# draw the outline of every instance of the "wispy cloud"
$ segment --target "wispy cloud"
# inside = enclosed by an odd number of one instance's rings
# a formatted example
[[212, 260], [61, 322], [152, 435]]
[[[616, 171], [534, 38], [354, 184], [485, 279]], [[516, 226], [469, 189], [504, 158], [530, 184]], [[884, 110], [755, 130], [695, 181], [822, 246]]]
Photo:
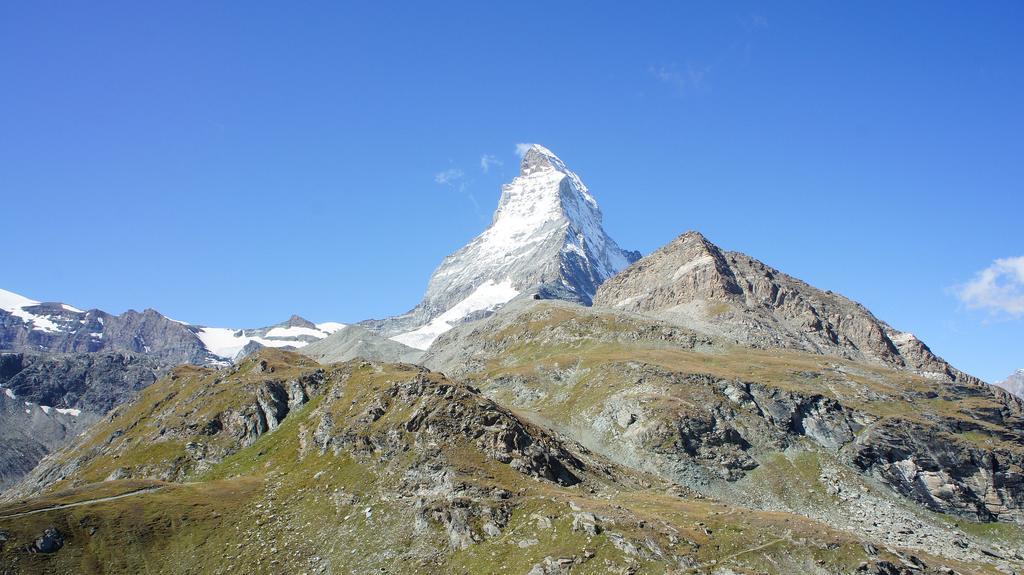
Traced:
[[480, 166], [481, 170], [485, 173], [489, 172], [490, 168], [493, 166], [502, 166], [503, 162], [496, 157], [492, 155], [485, 154], [480, 157]]
[[525, 155], [532, 145], [531, 143], [515, 143], [515, 152], [519, 157], [523, 157]]
[[470, 181], [468, 181], [464, 171], [458, 168], [453, 167], [434, 174], [434, 181], [438, 184], [450, 188], [466, 198], [470, 202], [477, 217], [482, 220], [486, 219], [476, 198], [469, 188]]
[[461, 169], [455, 168], [451, 168], [435, 174], [434, 178], [436, 183], [444, 185], [452, 185], [464, 179], [464, 173]]
[[1012, 318], [1024, 318], [1024, 256], [996, 259], [990, 266], [978, 272], [971, 281], [959, 287], [956, 292], [958, 297], [968, 308], [986, 310], [997, 316], [1008, 316]]

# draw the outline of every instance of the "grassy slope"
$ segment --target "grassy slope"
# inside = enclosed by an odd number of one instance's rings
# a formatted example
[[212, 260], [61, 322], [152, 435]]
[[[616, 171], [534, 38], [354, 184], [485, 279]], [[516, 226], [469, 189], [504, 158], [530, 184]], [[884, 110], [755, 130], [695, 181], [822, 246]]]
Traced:
[[[529, 477], [483, 454], [470, 440], [439, 446], [452, 470], [459, 493], [505, 493], [485, 505], [508, 503], [513, 513], [499, 536], [484, 536], [477, 517], [470, 520], [482, 540], [462, 550], [450, 546], [442, 525], [432, 520], [418, 527], [415, 499], [399, 487], [412, 467], [419, 435], [410, 431], [403, 437], [410, 450], [390, 455], [321, 452], [304, 445], [304, 432], [316, 427], [317, 415], [328, 411], [339, 421], [353, 421], [393, 383], [417, 374], [414, 367], [349, 364], [329, 367], [328, 387], [308, 404], [292, 412], [281, 426], [211, 468], [187, 477], [187, 483], [157, 483], [135, 480], [94, 483], [68, 489], [62, 484], [41, 498], [0, 508], [0, 517], [56, 504], [91, 500], [154, 486], [159, 490], [132, 497], [1, 520], [0, 530], [9, 536], [0, 554], [1, 573], [360, 573], [384, 571], [392, 573], [524, 573], [546, 557], [576, 557], [573, 573], [604, 573], [632, 569], [639, 573], [694, 572], [683, 565], [728, 565], [740, 571], [778, 573], [852, 570], [867, 557], [856, 539], [796, 515], [750, 511], [724, 504], [676, 497], [659, 480], [612, 467], [612, 473], [585, 472], [584, 482], [571, 488]], [[261, 378], [289, 378], [317, 368], [291, 353], [265, 352], [275, 369], [271, 374], [254, 371], [255, 359], [231, 377], [206, 370], [186, 370], [158, 383], [83, 440], [83, 445], [96, 449], [116, 430], [125, 430], [116, 461], [102, 455], [87, 464], [87, 476], [97, 479], [129, 461], [134, 465], [167, 464], [167, 453], [151, 447], [155, 426], [189, 425], [249, 399], [248, 393]], [[52, 555], [29, 555], [22, 548], [51, 525], [69, 536], [65, 548]], [[367, 425], [367, 434], [397, 428], [411, 416], [412, 405], [390, 405], [383, 416]], [[594, 537], [573, 529], [571, 504], [601, 516], [602, 532]], [[925, 557], [932, 564], [947, 564], [964, 573], [987, 573], [991, 570]], [[438, 386], [445, 383], [441, 376], [430, 376]]]

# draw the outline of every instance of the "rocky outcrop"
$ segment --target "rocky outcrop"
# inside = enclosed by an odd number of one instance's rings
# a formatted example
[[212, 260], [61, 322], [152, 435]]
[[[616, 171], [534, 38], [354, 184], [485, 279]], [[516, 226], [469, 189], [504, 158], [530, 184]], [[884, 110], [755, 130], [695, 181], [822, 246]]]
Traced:
[[394, 432], [401, 431], [415, 434], [417, 444], [427, 445], [468, 440], [490, 458], [508, 465], [523, 474], [548, 480], [563, 485], [574, 485], [580, 481], [573, 471], [581, 469], [582, 463], [548, 434], [519, 420], [509, 412], [468, 387], [431, 376], [425, 369], [415, 378], [395, 383], [376, 394], [356, 422], [366, 424], [376, 422], [393, 410], [400, 410], [402, 414], [395, 423], [368, 434], [357, 427], [338, 427], [327, 409], [323, 410], [314, 440], [320, 451], [395, 452], [401, 449], [402, 437]]
[[891, 419], [870, 427], [851, 445], [850, 458], [854, 465], [878, 478], [901, 494], [932, 510], [988, 521], [1000, 520], [1024, 523], [1024, 455], [1019, 451], [973, 447], [918, 424], [904, 420]]

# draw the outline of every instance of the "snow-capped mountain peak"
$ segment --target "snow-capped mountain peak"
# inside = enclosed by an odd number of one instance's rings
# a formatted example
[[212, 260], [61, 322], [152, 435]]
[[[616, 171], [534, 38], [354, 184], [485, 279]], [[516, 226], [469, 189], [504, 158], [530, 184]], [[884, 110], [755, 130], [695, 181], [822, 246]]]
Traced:
[[1004, 380], [995, 384], [1001, 387], [1020, 397], [1024, 397], [1024, 369], [1017, 369], [1014, 373]]
[[404, 343], [424, 349], [441, 333], [463, 321], [485, 315], [521, 293], [539, 293], [544, 297], [555, 297], [589, 304], [599, 284], [639, 258], [639, 253], [622, 251], [603, 229], [601, 209], [581, 178], [550, 150], [534, 143], [523, 155], [519, 174], [510, 182], [502, 186], [500, 199], [490, 226], [465, 246], [445, 259], [433, 274], [422, 302], [408, 314], [387, 320], [364, 322], [367, 326]]

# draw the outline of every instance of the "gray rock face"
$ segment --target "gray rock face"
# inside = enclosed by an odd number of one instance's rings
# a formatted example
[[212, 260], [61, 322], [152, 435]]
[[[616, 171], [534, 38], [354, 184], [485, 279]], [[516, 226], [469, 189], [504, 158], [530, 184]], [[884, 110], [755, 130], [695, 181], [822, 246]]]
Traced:
[[[384, 320], [369, 320], [362, 325], [389, 337], [416, 330], [455, 308], [454, 317], [446, 318], [452, 324], [489, 312], [518, 294], [539, 292], [548, 296], [589, 304], [598, 285], [640, 257], [638, 252], [622, 251], [602, 228], [602, 214], [595, 200], [578, 176], [550, 151], [535, 144], [524, 154], [519, 175], [510, 183], [503, 186], [501, 198], [490, 227], [464, 247], [446, 258], [431, 276], [425, 296], [418, 306], [406, 314]], [[445, 325], [419, 339], [399, 339], [424, 350]], [[486, 297], [478, 291], [483, 287], [492, 297]]]
[[0, 353], [0, 448], [0, 490], [15, 482], [34, 467], [47, 454], [64, 445], [113, 407], [130, 399], [141, 389], [152, 383], [167, 370], [167, 365], [156, 359], [123, 352], [98, 352], [94, 353], [49, 354]]
[[169, 369], [168, 365], [156, 359], [137, 354], [118, 352], [99, 352], [90, 354], [0, 354], [0, 362], [8, 371], [0, 370], [0, 386], [7, 388], [26, 401], [59, 408], [75, 408], [94, 413], [102, 414], [133, 397], [137, 392], [152, 383]]
[[[904, 421], [885, 421], [866, 430], [851, 448], [851, 459], [858, 468], [869, 472], [901, 494], [932, 510], [990, 521], [999, 519], [1024, 523], [1024, 475], [1020, 471], [1024, 466], [1024, 459], [1019, 452], [971, 447], [936, 436], [922, 426]], [[1023, 438], [1017, 434], [1017, 442]]]
[[601, 286], [594, 300], [595, 305], [646, 314], [703, 332], [736, 340], [746, 345], [763, 348], [789, 348], [896, 366], [942, 380], [979, 382], [976, 378], [963, 374], [932, 353], [925, 344], [911, 334], [898, 331], [875, 317], [863, 306], [838, 294], [817, 289], [741, 253], [723, 251], [696, 232], [688, 232], [633, 265]]
[[0, 492], [15, 483], [36, 466], [39, 461], [49, 453], [61, 447], [85, 430], [98, 419], [97, 415], [85, 412], [63, 412], [49, 406], [45, 407], [17, 396], [7, 388], [0, 391]]
[[1006, 379], [995, 384], [996, 385], [1003, 388], [1017, 396], [1024, 398], [1024, 369], [1020, 369]]
[[358, 358], [374, 361], [416, 363], [424, 352], [386, 338], [366, 328], [352, 325], [344, 328], [323, 339], [297, 350], [302, 354], [312, 358], [321, 363], [336, 363]]

